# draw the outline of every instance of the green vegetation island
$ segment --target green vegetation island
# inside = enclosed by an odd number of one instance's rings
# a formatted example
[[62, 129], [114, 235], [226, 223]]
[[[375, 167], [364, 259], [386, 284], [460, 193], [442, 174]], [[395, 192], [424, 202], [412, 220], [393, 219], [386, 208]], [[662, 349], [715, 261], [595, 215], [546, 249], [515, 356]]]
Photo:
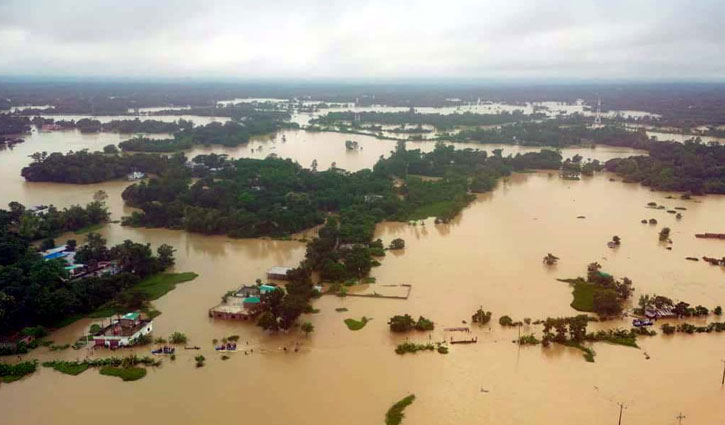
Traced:
[[[71, 220], [69, 210], [64, 213], [54, 210], [30, 217], [18, 203], [11, 203], [10, 210], [0, 210], [0, 336], [20, 335], [41, 336], [44, 332], [37, 327], [58, 327], [90, 313], [109, 315], [117, 312], [148, 308], [147, 301], [163, 295], [177, 283], [192, 279], [195, 275], [165, 275], [160, 273], [174, 264], [173, 248], [166, 244], [159, 246], [155, 255], [149, 244], [136, 243], [129, 240], [109, 248], [104, 238], [94, 233], [88, 233], [85, 244], [77, 244], [75, 240], [69, 240], [59, 247], [48, 246], [49, 250], [41, 253], [31, 242], [37, 236], [48, 232], [64, 223], [61, 219]], [[80, 217], [87, 217], [88, 211], [100, 211], [99, 217], [106, 217], [105, 207], [96, 201], [85, 209], [78, 207], [74, 209]], [[23, 353], [29, 348], [21, 341], [15, 345], [3, 344], [2, 354]], [[30, 223], [35, 224], [32, 231], [28, 230]]]

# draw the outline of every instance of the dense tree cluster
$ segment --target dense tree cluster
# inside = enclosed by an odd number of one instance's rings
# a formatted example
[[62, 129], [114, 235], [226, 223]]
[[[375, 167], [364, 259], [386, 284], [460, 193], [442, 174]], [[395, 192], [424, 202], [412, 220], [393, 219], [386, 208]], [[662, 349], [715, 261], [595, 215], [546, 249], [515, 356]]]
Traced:
[[250, 120], [240, 122], [229, 121], [223, 124], [215, 122], [204, 126], [188, 127], [174, 134], [174, 139], [151, 139], [143, 137], [139, 137], [124, 141], [118, 145], [125, 151], [150, 152], [170, 152], [187, 149], [197, 145], [220, 145], [232, 147], [248, 143], [251, 137], [275, 132], [288, 125], [280, 121], [272, 120]]
[[698, 194], [712, 193], [717, 194], [725, 194], [725, 145], [713, 143], [707, 144], [692, 142], [679, 143], [673, 142], [659, 142], [650, 146], [650, 156], [636, 156], [612, 159], [605, 163], [606, 170], [616, 173], [624, 177], [626, 182], [639, 182], [655, 190], [670, 191], [682, 191]]
[[77, 121], [73, 120], [55, 120], [54, 118], [37, 116], [32, 119], [32, 123], [37, 126], [40, 126], [48, 124], [57, 125], [65, 129], [70, 129], [77, 128], [83, 133], [107, 132], [126, 133], [173, 133], [181, 129], [185, 129], [193, 127], [193, 122], [180, 119], [176, 122], [167, 122], [158, 120], [148, 119], [142, 120], [138, 118], [126, 120], [112, 120], [103, 124], [100, 120], [89, 118], [82, 118]]
[[186, 115], [216, 117], [228, 117], [235, 121], [287, 121], [291, 118], [287, 104], [282, 104], [274, 102], [244, 102], [235, 104], [198, 107], [194, 107], [186, 109], [171, 109], [156, 111], [152, 115]]
[[26, 326], [52, 326], [73, 316], [90, 312], [132, 287], [143, 277], [160, 271], [173, 264], [173, 249], [167, 246], [159, 247], [158, 256], [153, 255], [149, 246], [126, 241], [118, 246], [107, 248], [103, 239], [93, 234], [89, 234], [89, 248], [86, 244], [78, 249], [85, 261], [108, 260], [117, 261], [123, 272], [114, 276], [92, 277], [71, 280], [65, 268], [65, 261], [61, 259], [44, 260], [30, 243], [5, 223], [0, 228], [0, 336]]
[[620, 280], [614, 279], [612, 275], [601, 271], [601, 265], [595, 262], [587, 265], [587, 278], [565, 279], [561, 280], [571, 284], [574, 288], [574, 300], [571, 306], [580, 311], [585, 311], [594, 312], [603, 316], [612, 316], [621, 313], [622, 309], [622, 304], [631, 297], [634, 289], [631, 280], [625, 277]]
[[105, 154], [100, 152], [90, 152], [85, 150], [75, 152], [71, 151], [66, 154], [56, 152], [48, 155], [45, 151], [31, 155], [33, 162], [28, 166], [23, 168], [21, 174], [26, 180], [36, 182], [40, 181], [65, 183], [84, 184], [95, 183], [122, 178], [133, 171], [139, 171], [156, 174], [162, 173], [170, 166], [186, 163], [186, 158], [180, 154], [170, 157], [144, 154], [126, 155]]
[[407, 314], [403, 315], [397, 315], [390, 318], [388, 322], [391, 331], [399, 333], [411, 331], [413, 329], [421, 331], [430, 331], [434, 330], [434, 323], [430, 320], [422, 316], [416, 321], [410, 315]]
[[285, 330], [291, 328], [299, 316], [309, 308], [309, 300], [314, 294], [310, 270], [303, 266], [288, 272], [288, 282], [284, 289], [280, 288], [262, 295], [261, 299], [263, 311], [258, 320], [258, 325], [266, 330], [272, 331]]
[[459, 132], [442, 136], [442, 138], [455, 141], [468, 141], [482, 143], [493, 143], [514, 144], [532, 146], [547, 146], [562, 147], [586, 144], [599, 144], [646, 149], [651, 143], [644, 131], [633, 131], [614, 125], [609, 125], [598, 128], [594, 128], [584, 123], [571, 124], [572, 118], [563, 119], [547, 120], [539, 122], [520, 122], [495, 128], [476, 128], [464, 129]]
[[26, 133], [30, 132], [30, 121], [25, 117], [21, 117], [15, 116], [8, 114], [0, 114], [0, 136], [9, 135], [14, 135]]
[[418, 113], [412, 108], [407, 112], [332, 112], [311, 121], [312, 124], [321, 125], [341, 125], [360, 126], [365, 123], [370, 123], [390, 125], [430, 125], [442, 130], [448, 130], [462, 126], [480, 126], [497, 125], [528, 120], [540, 119], [545, 116], [538, 114], [524, 115], [522, 111], [506, 112], [495, 114], [478, 114], [469, 112], [448, 114], [432, 113]]
[[151, 139], [143, 136], [139, 136], [120, 142], [119, 147], [126, 152], [140, 152], [163, 153], [173, 152], [181, 150], [189, 149], [193, 147], [193, 142], [188, 138], [181, 139], [177, 138], [157, 139]]
[[64, 232], [80, 230], [85, 227], [106, 222], [109, 218], [109, 214], [102, 200], [92, 202], [84, 206], [76, 205], [60, 210], [52, 205], [38, 211], [29, 211], [21, 204], [17, 202], [10, 202], [8, 211], [0, 209], [0, 226], [11, 229], [21, 237], [27, 240], [35, 240], [53, 237]]

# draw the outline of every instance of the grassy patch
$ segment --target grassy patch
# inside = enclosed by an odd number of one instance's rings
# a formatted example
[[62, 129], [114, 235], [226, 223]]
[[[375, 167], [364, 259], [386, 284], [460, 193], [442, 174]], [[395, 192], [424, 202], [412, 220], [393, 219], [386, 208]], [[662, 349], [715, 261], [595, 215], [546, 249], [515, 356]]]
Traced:
[[[159, 273], [145, 278], [132, 288], [141, 292], [147, 301], [151, 301], [159, 298], [175, 288], [177, 284], [193, 280], [198, 276], [195, 272], [185, 272], [183, 273]], [[88, 315], [89, 318], [103, 318], [126, 312], [126, 308], [120, 308], [112, 301], [103, 305]], [[162, 314], [155, 310], [150, 310], [145, 313], [151, 318], [155, 317]]]
[[399, 425], [402, 421], [404, 417], [404, 409], [410, 405], [415, 400], [415, 396], [416, 395], [412, 394], [395, 403], [386, 413], [385, 420], [385, 425]]
[[587, 312], [594, 312], [594, 294], [597, 289], [595, 284], [589, 283], [580, 278], [576, 279], [557, 279], [560, 281], [570, 283], [573, 287], [573, 300], [571, 304], [571, 307], [578, 311]]
[[107, 223], [103, 222], [105, 223], [100, 223], [92, 225], [87, 226], [77, 230], [73, 233], [79, 235], [91, 232], [95, 232], [103, 228]]
[[636, 342], [636, 339], [631, 338], [617, 337], [608, 337], [600, 341], [606, 342], [611, 344], [620, 345], [626, 346], [634, 348], [639, 348]]
[[429, 217], [440, 217], [455, 216], [456, 212], [461, 210], [464, 205], [461, 205], [459, 201], [453, 200], [441, 201], [432, 203], [427, 205], [423, 205], [413, 210], [406, 218], [409, 220], [414, 220], [425, 219]]
[[13, 364], [0, 363], [0, 382], [9, 383], [16, 381], [27, 375], [34, 373], [37, 368], [37, 361], [27, 361]]
[[359, 320], [360, 321], [351, 318], [345, 319], [344, 322], [347, 326], [349, 330], [355, 331], [360, 330], [365, 326], [370, 319], [369, 319], [364, 316]]
[[62, 373], [74, 376], [78, 375], [82, 373], [87, 370], [89, 366], [87, 363], [69, 362], [56, 361], [52, 363], [51, 367], [55, 370]]
[[141, 379], [146, 376], [147, 372], [145, 368], [132, 367], [124, 368], [106, 367], [102, 367], [99, 371], [101, 375], [120, 377], [124, 381], [135, 381]]
[[563, 345], [581, 350], [583, 353], [584, 359], [588, 362], [594, 362], [594, 358], [596, 354], [594, 350], [579, 343], [569, 341], [569, 342], [562, 343]]
[[134, 287], [142, 291], [149, 301], [157, 299], [174, 289], [177, 284], [186, 282], [195, 279], [198, 275], [192, 272], [186, 272], [182, 273], [160, 273], [146, 278]]

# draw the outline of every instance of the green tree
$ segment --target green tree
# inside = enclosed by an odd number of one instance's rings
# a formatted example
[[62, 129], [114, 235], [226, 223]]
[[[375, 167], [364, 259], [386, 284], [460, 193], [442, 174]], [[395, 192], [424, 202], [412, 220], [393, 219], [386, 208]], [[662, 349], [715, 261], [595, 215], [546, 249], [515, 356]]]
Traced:
[[310, 322], [305, 322], [301, 325], [301, 329], [308, 337], [309, 333], [310, 333], [314, 331], [314, 325]]
[[416, 323], [410, 315], [406, 314], [404, 315], [398, 315], [394, 316], [390, 319], [388, 323], [391, 331], [400, 333], [401, 332], [406, 332], [412, 330], [415, 326]]

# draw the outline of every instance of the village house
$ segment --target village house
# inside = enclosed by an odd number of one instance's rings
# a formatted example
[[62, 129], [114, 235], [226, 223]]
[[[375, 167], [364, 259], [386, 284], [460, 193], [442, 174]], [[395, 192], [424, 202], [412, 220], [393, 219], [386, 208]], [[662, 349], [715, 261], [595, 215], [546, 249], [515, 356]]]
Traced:
[[5, 350], [12, 350], [12, 352], [22, 345], [27, 345], [31, 343], [35, 340], [35, 337], [31, 335], [26, 335], [21, 333], [17, 333], [8, 337], [0, 336], [0, 351]]
[[151, 333], [153, 328], [153, 324], [151, 320], [143, 320], [139, 312], [132, 312], [115, 319], [111, 319], [111, 323], [92, 335], [95, 347], [105, 347], [113, 349], [132, 345], [133, 342], [140, 337]]
[[209, 310], [209, 317], [228, 320], [248, 320], [253, 318], [261, 311], [262, 307], [261, 296], [277, 289], [277, 286], [267, 285], [260, 285], [258, 286], [244, 286], [230, 296], [226, 297], [222, 303], [214, 307]]
[[267, 270], [267, 277], [270, 279], [283, 280], [287, 280], [287, 273], [294, 269], [291, 267], [275, 266]]

